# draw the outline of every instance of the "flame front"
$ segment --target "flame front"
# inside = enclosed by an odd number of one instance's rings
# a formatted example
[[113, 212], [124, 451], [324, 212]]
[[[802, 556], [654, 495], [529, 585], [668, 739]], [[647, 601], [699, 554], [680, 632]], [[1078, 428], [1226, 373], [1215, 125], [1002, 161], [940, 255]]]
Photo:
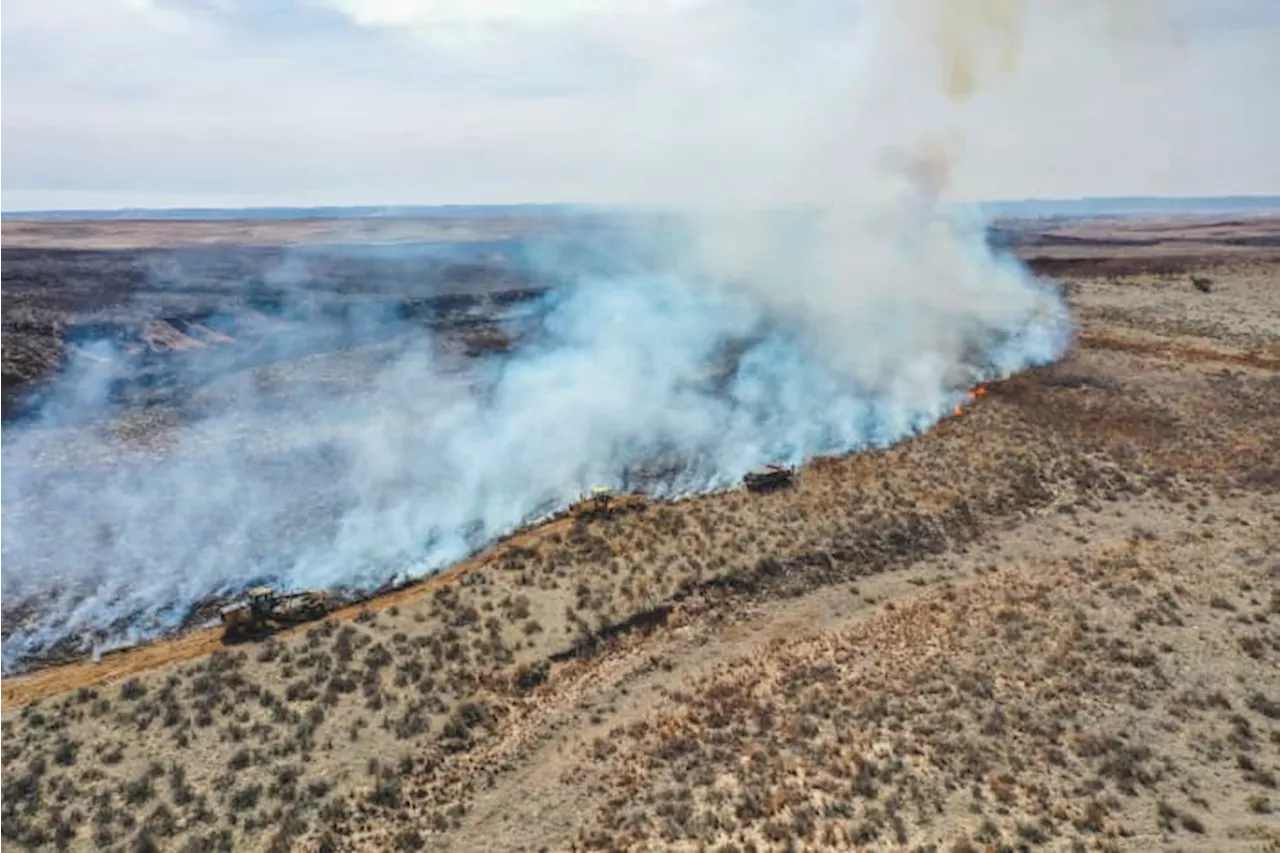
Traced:
[[953, 416], [958, 417], [963, 414], [963, 408], [986, 396], [987, 392], [987, 386], [981, 383], [969, 392], [965, 401], [955, 406], [952, 411]]

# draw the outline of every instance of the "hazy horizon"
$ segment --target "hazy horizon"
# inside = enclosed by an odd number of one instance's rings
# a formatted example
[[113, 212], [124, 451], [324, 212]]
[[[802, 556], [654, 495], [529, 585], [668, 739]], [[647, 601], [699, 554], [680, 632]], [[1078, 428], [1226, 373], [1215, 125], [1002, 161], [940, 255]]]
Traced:
[[[196, 208], [434, 203], [460, 199], [480, 205], [569, 198], [585, 204], [769, 204], [821, 197], [845, 166], [888, 140], [915, 137], [947, 200], [1280, 194], [1280, 109], [1271, 89], [1280, 75], [1280, 5], [1270, 0], [1000, 0], [876, 2], [687, 0], [667, 5], [628, 0], [549, 0], [536, 4], [479, 4], [440, 0], [292, 0], [265, 6], [240, 0], [11, 0], [2, 33], [4, 209]], [[970, 54], [952, 49], [998, 8], [1017, 28], [978, 36]], [[946, 96], [927, 101], [911, 94], [921, 78], [950, 73]], [[897, 36], [880, 26], [887, 13], [903, 19]]]
[[[365, 217], [418, 216], [436, 213], [447, 214], [513, 211], [604, 211], [626, 209], [661, 209], [655, 205], [607, 205], [557, 201], [489, 204], [448, 203], [428, 204], [293, 205], [289, 204], [212, 207], [111, 207], [2, 209], [0, 213], [4, 218], [160, 218], [164, 219], [285, 218], [292, 216]], [[1280, 211], [1280, 195], [1263, 194], [1245, 195], [1238, 194], [1218, 196], [1111, 196], [1005, 199], [952, 202], [958, 205], [976, 206], [988, 215], [1120, 215], [1145, 212], [1195, 213]]]

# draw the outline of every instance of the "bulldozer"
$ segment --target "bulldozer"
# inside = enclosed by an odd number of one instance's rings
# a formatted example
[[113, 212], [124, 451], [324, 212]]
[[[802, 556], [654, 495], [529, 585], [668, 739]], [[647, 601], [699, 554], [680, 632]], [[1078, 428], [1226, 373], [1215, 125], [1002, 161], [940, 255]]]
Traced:
[[614, 495], [611, 489], [603, 486], [594, 486], [589, 494], [574, 504], [570, 511], [574, 518], [587, 519], [607, 516], [611, 513], [614, 500]]
[[335, 607], [335, 600], [328, 593], [312, 591], [282, 595], [269, 586], [257, 586], [248, 590], [243, 599], [223, 607], [220, 612], [224, 641], [231, 642], [264, 637], [283, 627], [323, 618]]
[[596, 486], [586, 495], [569, 507], [565, 514], [569, 517], [577, 520], [586, 521], [611, 518], [628, 513], [643, 512], [649, 505], [648, 500], [641, 494], [618, 493], [608, 487]]
[[795, 473], [794, 468], [773, 464], [769, 464], [760, 469], [748, 473], [743, 477], [744, 484], [749, 491], [757, 493], [767, 493], [790, 486], [794, 481]]

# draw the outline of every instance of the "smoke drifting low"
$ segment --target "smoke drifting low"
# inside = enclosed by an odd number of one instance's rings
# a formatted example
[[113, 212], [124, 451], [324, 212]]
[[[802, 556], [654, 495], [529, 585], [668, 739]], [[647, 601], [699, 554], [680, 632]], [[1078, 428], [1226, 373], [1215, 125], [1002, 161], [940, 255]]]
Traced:
[[[400, 341], [362, 390], [267, 399], [250, 380], [229, 386], [229, 401], [185, 427], [175, 447], [158, 459], [129, 459], [91, 469], [43, 464], [62, 431], [100, 416], [107, 378], [87, 358], [71, 369], [34, 427], [6, 429], [4, 446], [3, 595], [7, 615], [25, 612], [2, 646], [5, 669], [60, 640], [122, 643], [180, 625], [194, 603], [268, 579], [286, 588], [371, 587], [436, 571], [517, 527], [563, 506], [597, 483], [673, 497], [729, 487], [756, 465], [884, 446], [931, 427], [975, 384], [1056, 359], [1070, 342], [1070, 321], [1058, 293], [987, 247], [981, 226], [937, 205], [947, 154], [935, 130], [913, 122], [869, 146], [850, 143], [848, 159], [821, 159], [832, 169], [827, 194], [802, 210], [726, 215], [717, 203], [677, 218], [614, 220], [619, 227], [582, 245], [532, 239], [525, 248], [535, 275], [556, 285], [530, 308], [502, 320], [521, 343], [512, 352], [461, 363], [441, 355], [424, 329], [390, 317], [364, 317], [354, 339]], [[942, 99], [965, 54], [952, 52], [927, 88], [916, 71], [904, 91], [925, 109]], [[757, 186], [787, 186], [790, 160], [771, 174], [750, 176]], [[876, 85], [890, 78], [892, 58], [877, 54]], [[353, 330], [315, 323], [314, 336], [353, 336]], [[835, 139], [804, 142], [830, 153]], [[949, 32], [990, 34], [949, 22]]]

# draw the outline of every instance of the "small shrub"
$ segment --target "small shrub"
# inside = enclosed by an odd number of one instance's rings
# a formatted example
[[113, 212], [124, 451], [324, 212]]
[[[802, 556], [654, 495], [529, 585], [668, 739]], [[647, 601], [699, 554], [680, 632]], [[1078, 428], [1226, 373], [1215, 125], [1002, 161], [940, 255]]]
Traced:
[[250, 785], [241, 788], [234, 792], [229, 799], [229, 803], [232, 809], [238, 812], [253, 809], [257, 804], [260, 798], [263, 788], [259, 785]]
[[54, 762], [62, 766], [70, 766], [75, 763], [78, 744], [73, 741], [62, 739], [58, 743], [54, 751]]
[[163, 837], [168, 837], [174, 834], [176, 827], [174, 816], [167, 806], [162, 803], [148, 816], [144, 823], [143, 827], [145, 834]]
[[402, 793], [399, 778], [390, 773], [383, 773], [379, 777], [373, 789], [369, 792], [368, 799], [373, 804], [385, 808], [391, 809], [398, 808], [402, 801]]
[[1255, 692], [1250, 695], [1246, 701], [1246, 705], [1249, 709], [1270, 719], [1280, 719], [1280, 701], [1273, 700], [1260, 692]]
[[135, 677], [123, 683], [120, 689], [120, 698], [127, 701], [134, 701], [145, 696], [147, 692], [147, 688], [139, 678]]
[[126, 783], [122, 789], [126, 803], [133, 805], [138, 805], [150, 800], [154, 793], [152, 776], [148, 773]]
[[513, 676], [513, 683], [517, 690], [524, 692], [531, 690], [545, 682], [548, 676], [549, 666], [547, 662], [543, 661], [536, 664], [524, 664], [517, 668]]
[[425, 842], [421, 834], [416, 830], [411, 828], [400, 831], [395, 837], [394, 845], [397, 850], [404, 851], [413, 851], [420, 850], [425, 846]]
[[173, 801], [177, 806], [185, 805], [194, 799], [194, 793], [187, 783], [185, 776], [185, 769], [180, 765], [176, 763], [170, 765], [168, 773], [168, 781]]
[[133, 853], [159, 853], [160, 848], [151, 835], [144, 830], [139, 833], [135, 838], [130, 848]]
[[1203, 834], [1205, 831], [1205, 826], [1197, 817], [1189, 813], [1183, 813], [1180, 817], [1180, 822], [1183, 828], [1190, 832], [1197, 834]]

